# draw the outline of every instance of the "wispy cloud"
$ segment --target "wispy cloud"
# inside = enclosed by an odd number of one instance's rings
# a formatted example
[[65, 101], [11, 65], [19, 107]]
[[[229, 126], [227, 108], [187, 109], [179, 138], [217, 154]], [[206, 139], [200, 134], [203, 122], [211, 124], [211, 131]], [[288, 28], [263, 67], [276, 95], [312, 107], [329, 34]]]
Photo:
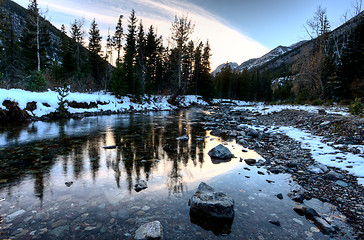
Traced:
[[[67, 25], [75, 19], [85, 18], [87, 22], [85, 26], [86, 28], [94, 17], [102, 30], [102, 32], [105, 36], [109, 27], [113, 30], [120, 14], [125, 15], [124, 26], [128, 25], [126, 21], [130, 13], [131, 9], [135, 9], [138, 19], [142, 19], [145, 26], [154, 25], [158, 30], [158, 34], [163, 35], [166, 40], [170, 34], [170, 27], [175, 15], [182, 16], [187, 15], [196, 25], [194, 33], [191, 37], [195, 42], [209, 40], [212, 50], [212, 55], [211, 60], [213, 68], [222, 63], [228, 61], [235, 61], [239, 63], [250, 58], [261, 56], [269, 50], [259, 43], [228, 26], [224, 20], [214, 15], [195, 4], [179, 0], [130, 0], [126, 1], [116, 0], [80, 0], [76, 1], [66, 0], [38, 0], [41, 7], [44, 8], [48, 7], [51, 20], [58, 27], [62, 24]], [[64, 20], [66, 14], [74, 19], [68, 19], [68, 22], [60, 22], [59, 19]], [[19, 2], [26, 0], [19, 0]]]

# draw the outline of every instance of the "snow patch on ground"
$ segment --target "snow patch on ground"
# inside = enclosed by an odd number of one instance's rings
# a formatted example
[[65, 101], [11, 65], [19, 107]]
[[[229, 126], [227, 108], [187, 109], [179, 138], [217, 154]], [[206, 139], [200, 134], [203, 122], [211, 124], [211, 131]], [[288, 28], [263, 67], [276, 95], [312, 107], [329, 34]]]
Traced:
[[267, 115], [275, 112], [279, 112], [285, 110], [294, 110], [305, 111], [314, 113], [318, 113], [319, 110], [323, 110], [327, 113], [332, 114], [337, 114], [345, 116], [349, 115], [349, 109], [345, 107], [335, 106], [328, 107], [322, 106], [297, 105], [268, 105], [263, 103], [259, 103], [257, 104], [246, 106], [241, 106], [234, 108], [237, 110], [250, 110], [250, 111], [259, 113], [263, 115]]
[[[321, 142], [322, 137], [313, 135], [306, 131], [301, 130], [297, 128], [291, 127], [283, 127], [273, 126], [268, 128], [268, 132], [273, 133], [279, 133], [284, 134], [297, 141], [302, 143], [302, 148], [311, 150], [312, 155], [313, 159], [318, 162], [324, 164], [328, 166], [339, 168], [345, 170], [354, 175], [358, 177], [358, 183], [364, 186], [364, 158], [359, 155], [361, 154], [355, 154], [341, 151], [330, 146], [326, 143]], [[266, 128], [266, 126], [259, 126], [251, 127], [253, 126], [244, 125], [252, 128], [262, 130]], [[364, 152], [364, 145], [356, 145], [355, 147], [359, 148], [362, 155]]]
[[[86, 109], [69, 107], [70, 113], [99, 112], [104, 111], [122, 112], [127, 110], [146, 111], [150, 110], [155, 111], [167, 111], [177, 109], [167, 102], [169, 96], [145, 96], [145, 100], [141, 104], [132, 102], [132, 99], [128, 97], [123, 97], [119, 99], [110, 93], [105, 92], [83, 93], [72, 92], [65, 98], [70, 102], [74, 101], [80, 103], [82, 102], [90, 104], [92, 102], [100, 102], [107, 103], [104, 105], [100, 105], [96, 108]], [[4, 100], [16, 101], [21, 109], [26, 108], [27, 103], [35, 101], [37, 104], [37, 109], [33, 111], [34, 116], [40, 117], [56, 111], [58, 107], [58, 92], [49, 90], [46, 92], [32, 92], [19, 89], [12, 89], [8, 90], [4, 89], [0, 89], [0, 109], [6, 109], [2, 104]], [[185, 107], [189, 106], [194, 103], [201, 105], [207, 105], [207, 103], [198, 96], [189, 95], [182, 98], [181, 105]]]

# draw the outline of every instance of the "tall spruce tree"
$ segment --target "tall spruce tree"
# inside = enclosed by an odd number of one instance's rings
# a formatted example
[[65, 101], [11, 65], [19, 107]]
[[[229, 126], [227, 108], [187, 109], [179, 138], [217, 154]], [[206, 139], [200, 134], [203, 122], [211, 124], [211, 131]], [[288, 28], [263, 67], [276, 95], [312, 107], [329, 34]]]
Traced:
[[137, 55], [136, 60], [137, 71], [137, 75], [136, 77], [137, 81], [140, 81], [141, 89], [141, 93], [143, 94], [145, 93], [146, 79], [146, 74], [147, 69], [146, 64], [146, 39], [143, 25], [141, 20], [139, 23], [136, 44]]
[[28, 17], [20, 39], [21, 41], [21, 45], [24, 61], [26, 64], [26, 70], [31, 71], [39, 71], [48, 64], [48, 58], [47, 51], [51, 43], [50, 36], [46, 26], [44, 17], [40, 16], [40, 11], [36, 0], [30, 0], [28, 7]]
[[137, 20], [134, 9], [133, 9], [129, 18], [128, 23], [128, 32], [126, 35], [126, 40], [124, 60], [123, 65], [125, 72], [125, 82], [127, 83], [128, 87], [128, 93], [135, 94], [140, 94], [140, 84], [137, 80], [136, 76], [135, 75], [135, 68], [137, 51], [136, 50], [136, 34]]
[[116, 61], [117, 65], [120, 64], [121, 60], [122, 41], [124, 35], [122, 23], [123, 15], [120, 15], [116, 26], [115, 31], [113, 38], [113, 44], [117, 53], [117, 57]]
[[71, 28], [70, 32], [72, 40], [73, 40], [73, 44], [72, 48], [76, 64], [76, 72], [79, 73], [81, 72], [81, 67], [83, 67], [84, 63], [85, 60], [82, 45], [83, 47], [84, 41], [84, 33], [82, 29], [83, 25], [83, 21], [75, 19], [75, 21], [71, 24]]
[[201, 76], [198, 88], [198, 94], [205, 98], [205, 99], [209, 99], [213, 97], [214, 95], [214, 89], [212, 80], [212, 76], [210, 73], [211, 69], [210, 62], [211, 52], [211, 48], [209, 42], [207, 41], [203, 49], [202, 58], [202, 66]]
[[190, 34], [192, 34], [194, 30], [194, 24], [192, 24], [191, 20], [189, 20], [187, 16], [183, 17], [179, 17], [175, 16], [175, 19], [171, 27], [172, 35], [172, 39], [175, 40], [178, 59], [178, 67], [177, 71], [178, 81], [178, 87], [180, 92], [183, 87], [182, 76], [182, 59], [185, 52], [185, 47], [187, 42], [188, 42]]
[[15, 18], [12, 11], [7, 11], [5, 7], [6, 3], [2, 0], [0, 0], [0, 76], [1, 74], [0, 82], [3, 87], [7, 88], [14, 87], [17, 81], [21, 79], [21, 69], [22, 64], [19, 64], [19, 57], [20, 53], [19, 50], [19, 46], [15, 32]]
[[90, 55], [89, 59], [91, 67], [92, 67], [93, 76], [98, 85], [102, 85], [101, 78], [101, 67], [102, 61], [99, 55], [100, 52], [102, 47], [101, 44], [102, 38], [100, 34], [100, 31], [96, 22], [94, 18], [93, 20], [90, 27], [89, 34], [89, 40], [88, 47]]

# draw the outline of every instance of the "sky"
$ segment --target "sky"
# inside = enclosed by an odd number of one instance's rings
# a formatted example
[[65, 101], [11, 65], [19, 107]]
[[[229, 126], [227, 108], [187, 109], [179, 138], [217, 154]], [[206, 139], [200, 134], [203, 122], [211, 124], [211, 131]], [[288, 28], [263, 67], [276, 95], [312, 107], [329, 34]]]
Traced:
[[[211, 63], [213, 69], [224, 62], [236, 62], [240, 64], [248, 59], [260, 57], [279, 45], [287, 46], [309, 38], [304, 27], [308, 19], [312, 18], [319, 5], [327, 9], [327, 15], [333, 30], [341, 24], [342, 16], [347, 12], [349, 17], [353, 11], [353, 3], [358, 0], [222, 0], [38, 0], [39, 5], [46, 17], [50, 21], [59, 29], [63, 23], [68, 28], [75, 19], [84, 19], [84, 31], [87, 32], [94, 17], [98, 24], [105, 42], [109, 29], [112, 36], [120, 14], [124, 16], [124, 31], [126, 31], [127, 20], [132, 9], [135, 10], [137, 18], [142, 21], [145, 29], [152, 25], [156, 28], [159, 35], [163, 35], [166, 45], [171, 34], [170, 27], [176, 15], [180, 17], [187, 16], [195, 25], [195, 29], [190, 39], [196, 43], [209, 41], [212, 50]], [[14, 0], [26, 8], [30, 0]]]

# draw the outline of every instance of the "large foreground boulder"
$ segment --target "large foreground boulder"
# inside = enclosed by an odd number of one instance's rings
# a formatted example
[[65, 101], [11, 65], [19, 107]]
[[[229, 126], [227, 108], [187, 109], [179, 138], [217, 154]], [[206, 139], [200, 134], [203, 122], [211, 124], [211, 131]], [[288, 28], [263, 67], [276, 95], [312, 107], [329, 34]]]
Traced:
[[211, 187], [205, 183], [201, 182], [196, 192], [189, 201], [190, 210], [198, 212], [202, 214], [207, 215], [218, 218], [233, 218], [234, 214], [234, 200], [225, 194], [221, 192], [217, 192]]
[[221, 144], [219, 144], [219, 145], [209, 151], [208, 154], [211, 158], [216, 159], [224, 159], [224, 160], [233, 158], [234, 156], [227, 147], [226, 147]]
[[204, 229], [208, 231], [212, 231], [215, 235], [219, 236], [223, 236], [227, 235], [231, 233], [231, 227], [233, 222], [234, 216], [234, 200], [225, 194], [221, 192], [217, 192], [212, 188], [205, 183], [201, 182], [196, 192], [189, 201], [190, 211], [190, 217], [191, 223], [198, 225]]
[[135, 238], [133, 239], [140, 240], [158, 240], [163, 239], [162, 226], [160, 222], [158, 221], [153, 221], [155, 222], [151, 222], [144, 224], [137, 229], [135, 233]]

